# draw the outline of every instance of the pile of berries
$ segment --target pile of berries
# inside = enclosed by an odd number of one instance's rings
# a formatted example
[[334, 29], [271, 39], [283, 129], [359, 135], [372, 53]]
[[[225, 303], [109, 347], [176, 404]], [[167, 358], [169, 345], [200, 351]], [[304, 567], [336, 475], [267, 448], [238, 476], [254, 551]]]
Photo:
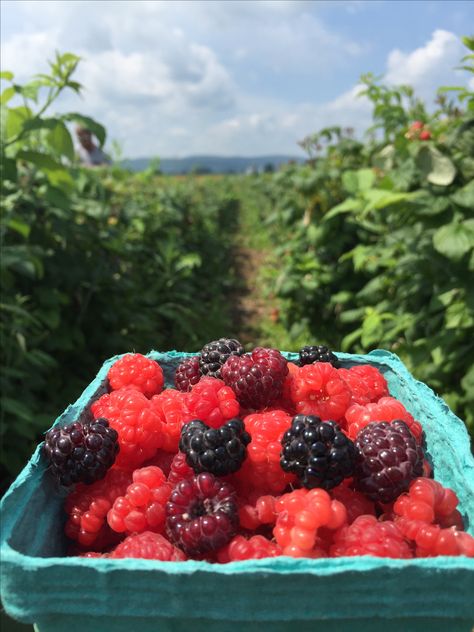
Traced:
[[258, 347], [246, 353], [238, 340], [225, 338], [206, 344], [200, 353], [184, 360], [175, 370], [174, 388], [165, 388], [164, 372], [156, 361], [136, 353], [123, 356], [109, 368], [107, 392], [92, 402], [87, 419], [48, 431], [43, 450], [59, 486], [70, 488], [64, 506], [66, 515], [65, 532], [73, 555], [116, 558], [133, 557], [166, 561], [201, 560], [220, 563], [280, 556], [317, 558], [366, 555], [401, 558], [459, 555], [474, 557], [474, 538], [465, 532], [456, 494], [431, 478], [431, 469], [423, 453], [423, 426], [389, 391], [384, 375], [372, 365], [344, 366], [331, 350], [321, 345], [304, 346], [296, 362], [288, 362], [278, 350]]

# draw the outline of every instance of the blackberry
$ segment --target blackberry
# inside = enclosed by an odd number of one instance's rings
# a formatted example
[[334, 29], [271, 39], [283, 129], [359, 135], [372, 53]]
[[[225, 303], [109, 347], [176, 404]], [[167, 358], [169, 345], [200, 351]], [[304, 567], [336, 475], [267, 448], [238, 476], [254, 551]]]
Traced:
[[250, 353], [238, 357], [230, 356], [222, 368], [222, 378], [227, 386], [230, 386], [235, 393], [239, 402], [243, 407], [256, 410], [269, 406], [282, 395], [284, 382], [288, 373], [288, 362], [278, 350], [258, 347]]
[[230, 541], [235, 534], [239, 524], [238, 510], [235, 490], [227, 483], [206, 472], [189, 479], [183, 480], [176, 485], [166, 506], [166, 532], [171, 541], [188, 555], [200, 555], [209, 551], [214, 551], [219, 549]]
[[211, 428], [200, 420], [193, 420], [183, 426], [179, 446], [180, 451], [186, 454], [186, 461], [196, 474], [203, 472], [209, 472], [217, 476], [223, 476], [237, 471], [246, 457], [246, 446], [251, 442], [251, 437], [245, 430], [244, 424], [239, 418], [235, 418], [218, 428]]
[[202, 375], [219, 378], [221, 377], [221, 368], [228, 358], [233, 355], [240, 356], [245, 352], [239, 340], [233, 339], [222, 338], [218, 340], [210, 342], [204, 346], [200, 354], [200, 367]]
[[356, 488], [362, 492], [370, 499], [384, 503], [388, 503], [397, 498], [400, 494], [408, 489], [411, 480], [423, 474], [423, 452], [406, 423], [400, 420], [396, 420], [389, 422], [372, 422], [359, 432], [355, 441], [356, 453], [356, 464], [354, 474]]
[[199, 381], [201, 377], [200, 360], [198, 356], [193, 356], [195, 357], [188, 358], [182, 361], [177, 368], [175, 373], [174, 380], [175, 385], [178, 390], [184, 392], [189, 392], [194, 385]]
[[303, 486], [309, 489], [319, 487], [328, 490], [340, 484], [344, 478], [351, 476], [353, 472], [355, 457], [355, 447], [351, 440], [346, 437], [337, 424], [333, 421], [321, 421], [319, 417], [299, 414], [293, 418], [291, 426], [284, 434], [282, 440], [282, 450], [280, 464], [284, 471], [295, 473]]
[[329, 363], [336, 368], [340, 368], [340, 362], [334, 353], [327, 347], [322, 345], [316, 346], [304, 346], [299, 352], [299, 364], [302, 366], [316, 362], [324, 362]]
[[62, 485], [67, 486], [81, 482], [89, 485], [105, 477], [108, 470], [113, 464], [119, 449], [117, 430], [109, 427], [108, 419], [100, 418], [90, 422], [75, 422], [64, 427], [55, 427], [48, 431], [45, 437], [44, 452], [50, 464], [51, 469]]

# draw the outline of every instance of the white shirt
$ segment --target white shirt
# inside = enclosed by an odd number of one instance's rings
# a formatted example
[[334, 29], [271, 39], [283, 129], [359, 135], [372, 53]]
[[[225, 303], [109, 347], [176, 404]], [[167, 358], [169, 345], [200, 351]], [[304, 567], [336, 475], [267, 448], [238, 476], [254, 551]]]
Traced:
[[89, 166], [94, 166], [107, 164], [111, 163], [110, 159], [100, 148], [96, 146], [91, 150], [87, 150], [80, 144], [77, 151], [81, 164]]

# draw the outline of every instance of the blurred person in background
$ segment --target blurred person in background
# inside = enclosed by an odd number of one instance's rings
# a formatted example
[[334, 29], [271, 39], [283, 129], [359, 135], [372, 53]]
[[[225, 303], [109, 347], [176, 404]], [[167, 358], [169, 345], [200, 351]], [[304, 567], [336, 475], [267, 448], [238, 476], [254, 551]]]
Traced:
[[80, 163], [85, 166], [91, 166], [110, 165], [112, 160], [105, 154], [99, 146], [95, 144], [91, 131], [84, 127], [78, 126], [75, 131], [79, 142], [78, 150], [77, 151]]

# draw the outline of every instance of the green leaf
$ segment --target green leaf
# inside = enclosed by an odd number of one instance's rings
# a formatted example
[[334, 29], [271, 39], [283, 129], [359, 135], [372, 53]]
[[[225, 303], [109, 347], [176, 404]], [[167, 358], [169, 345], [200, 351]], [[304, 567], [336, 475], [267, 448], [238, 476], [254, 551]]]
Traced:
[[33, 118], [30, 120], [26, 121], [23, 127], [25, 130], [30, 131], [45, 129], [53, 130], [60, 121], [55, 118]]
[[328, 212], [323, 216], [323, 222], [333, 217], [343, 213], [349, 213], [353, 211], [361, 211], [363, 206], [361, 201], [357, 199], [353, 198], [348, 198], [336, 206], [335, 206]]
[[433, 236], [433, 244], [435, 249], [441, 254], [454, 261], [458, 261], [474, 247], [474, 219], [469, 219], [462, 222], [453, 222], [438, 229]]
[[14, 75], [12, 72], [8, 71], [1, 71], [0, 74], [0, 79], [9, 80], [9, 81], [13, 80], [14, 76]]
[[348, 192], [353, 194], [367, 190], [372, 186], [375, 181], [375, 172], [371, 169], [362, 169], [355, 171], [345, 171], [342, 176], [342, 182], [344, 187]]
[[462, 91], [466, 89], [465, 86], [442, 86], [444, 87], [440, 87], [437, 92], [439, 93], [443, 93], [451, 91]]
[[51, 205], [63, 210], [69, 211], [71, 207], [71, 200], [69, 196], [65, 194], [62, 190], [49, 185], [48, 185], [45, 192], [45, 198]]
[[22, 235], [23, 237], [28, 238], [31, 228], [29, 225], [16, 219], [12, 219], [8, 221], [7, 227], [12, 230]]
[[1, 163], [1, 174], [3, 179], [13, 182], [17, 181], [17, 173], [16, 160], [11, 158], [2, 157]]
[[350, 323], [359, 322], [363, 319], [365, 311], [365, 307], [355, 308], [357, 309], [344, 310], [340, 315], [340, 319], [341, 323]]
[[68, 158], [72, 162], [74, 159], [74, 148], [72, 139], [69, 131], [62, 121], [58, 121], [54, 127], [49, 133], [47, 137], [48, 143], [54, 151]]
[[454, 202], [460, 206], [473, 210], [474, 208], [474, 179], [451, 196], [451, 198]]
[[422, 216], [427, 216], [440, 214], [452, 208], [451, 199], [447, 196], [440, 196], [436, 197], [432, 195], [420, 192], [419, 196], [415, 199], [416, 207], [416, 214]]
[[396, 150], [394, 144], [390, 144], [385, 146], [382, 150], [375, 155], [372, 161], [373, 166], [385, 171], [392, 169], [394, 164], [394, 159], [396, 155]]
[[10, 86], [9, 85], [2, 93], [0, 97], [0, 105], [4, 105], [9, 102], [14, 95], [15, 95], [15, 91], [14, 87]]
[[2, 405], [6, 412], [25, 420], [28, 421], [32, 418], [31, 410], [26, 405], [16, 399], [12, 399], [9, 397], [2, 397]]
[[423, 146], [419, 151], [416, 160], [418, 166], [424, 177], [431, 183], [440, 186], [449, 186], [453, 181], [456, 174], [456, 168], [449, 158], [441, 153], [435, 146]]
[[391, 192], [381, 189], [371, 189], [366, 191], [364, 197], [368, 201], [364, 211], [373, 210], [380, 210], [386, 207], [413, 199], [417, 195], [414, 193], [403, 193]]
[[197, 253], [189, 253], [189, 254], [182, 256], [179, 260], [176, 265], [176, 271], [180, 271], [183, 270], [196, 268], [201, 266], [202, 262], [200, 255]]
[[22, 86], [14, 85], [16, 92], [20, 94], [27, 99], [33, 100], [36, 103], [38, 99], [38, 93], [40, 89], [44, 84], [44, 82], [37, 81], [33, 81], [29, 83]]
[[16, 108], [8, 109], [5, 124], [5, 140], [8, 141], [12, 139], [21, 132], [25, 122], [32, 117], [32, 111], [27, 107], [21, 106]]
[[468, 371], [464, 376], [461, 381], [461, 385], [466, 393], [470, 394], [472, 400], [474, 397], [474, 364], [472, 364]]
[[68, 87], [75, 91], [75, 92], [80, 93], [82, 89], [82, 84], [78, 83], [80, 82], [71, 81], [69, 82], [68, 83]]
[[362, 333], [362, 329], [358, 328], [349, 334], [344, 337], [341, 343], [341, 350], [347, 352], [352, 349], [355, 342], [360, 339]]
[[461, 39], [464, 45], [470, 50], [474, 51], [474, 36], [463, 36]]
[[27, 161], [33, 164], [44, 172], [49, 181], [53, 186], [68, 190], [73, 186], [74, 182], [69, 172], [64, 166], [57, 162], [48, 155], [43, 153], [31, 151], [20, 151], [17, 155], [18, 159]]
[[63, 119], [67, 121], [73, 121], [88, 129], [95, 135], [99, 142], [101, 147], [104, 145], [106, 138], [106, 132], [105, 128], [90, 117], [84, 116], [78, 113], [71, 113], [64, 116]]
[[474, 323], [474, 318], [472, 313], [467, 304], [461, 300], [450, 304], [446, 311], [445, 322], [445, 328], [448, 329], [456, 329], [454, 330], [471, 328]]

